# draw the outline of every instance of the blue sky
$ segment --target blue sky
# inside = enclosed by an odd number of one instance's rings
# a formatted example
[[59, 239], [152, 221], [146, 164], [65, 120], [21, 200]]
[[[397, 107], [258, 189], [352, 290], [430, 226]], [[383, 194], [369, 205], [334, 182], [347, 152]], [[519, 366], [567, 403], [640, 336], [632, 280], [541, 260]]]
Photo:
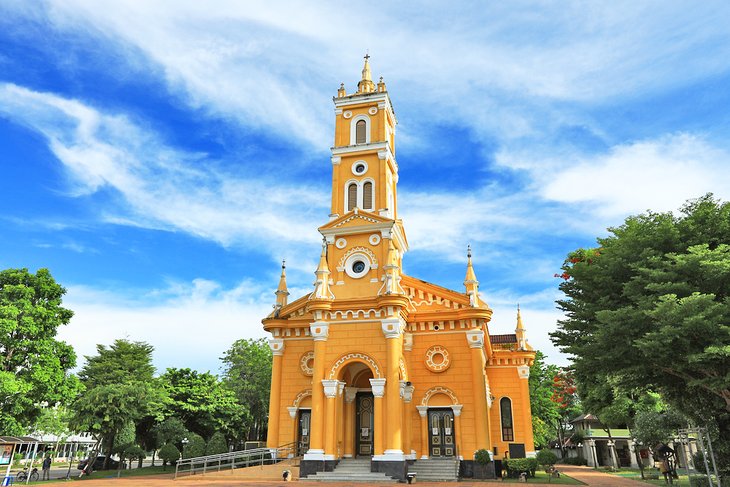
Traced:
[[395, 2], [366, 9], [316, 2], [237, 2], [64, 0], [31, 2], [3, 0], [0, 11], [0, 267], [47, 267], [68, 290], [65, 302], [77, 315], [60, 333], [81, 355], [93, 353], [94, 345], [122, 337], [148, 341], [156, 347], [155, 364], [218, 371], [220, 355], [235, 339], [264, 336], [259, 320], [271, 310], [281, 258], [287, 258], [291, 294], [310, 292], [320, 241], [316, 228], [328, 220], [330, 174], [329, 149], [333, 135], [332, 97], [341, 81], [352, 92], [359, 78], [363, 54], [369, 49], [374, 77], [384, 76], [398, 117], [399, 204], [411, 247], [403, 265], [408, 274], [459, 290], [463, 289], [466, 244], [472, 243], [482, 296], [494, 310], [491, 333], [509, 333], [514, 329], [516, 305], [520, 302], [531, 343], [557, 363], [567, 363], [546, 338], [556, 325], [557, 272], [568, 251], [589, 245], [628, 215], [646, 210], [667, 211], [707, 192], [730, 199], [730, 9], [725, 2], [425, 2], [418, 5]]

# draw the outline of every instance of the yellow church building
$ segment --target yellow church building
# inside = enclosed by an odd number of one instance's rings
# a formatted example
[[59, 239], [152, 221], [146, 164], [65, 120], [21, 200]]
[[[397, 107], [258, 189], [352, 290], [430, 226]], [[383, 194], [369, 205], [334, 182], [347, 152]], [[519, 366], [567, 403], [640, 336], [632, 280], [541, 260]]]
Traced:
[[267, 446], [273, 448], [295, 442], [301, 451], [300, 477], [311, 478], [358, 470], [355, 466], [403, 481], [408, 472], [417, 472], [419, 480], [446, 475], [470, 477], [476, 450], [487, 449], [495, 458], [534, 456], [528, 377], [535, 351], [527, 343], [518, 308], [515, 334], [489, 335], [492, 311], [479, 294], [479, 286], [469, 250], [463, 291], [451, 290], [402, 273], [402, 260], [409, 247], [403, 223], [398, 214], [397, 184], [399, 179], [395, 142], [397, 120], [384, 81], [372, 82], [368, 55], [355, 93], [348, 94], [342, 84], [334, 99], [335, 135], [331, 155], [332, 168], [331, 211], [328, 222], [318, 228], [324, 239], [313, 292], [290, 302], [283, 265], [274, 311], [262, 321], [265, 330], [270, 333], [273, 362]]

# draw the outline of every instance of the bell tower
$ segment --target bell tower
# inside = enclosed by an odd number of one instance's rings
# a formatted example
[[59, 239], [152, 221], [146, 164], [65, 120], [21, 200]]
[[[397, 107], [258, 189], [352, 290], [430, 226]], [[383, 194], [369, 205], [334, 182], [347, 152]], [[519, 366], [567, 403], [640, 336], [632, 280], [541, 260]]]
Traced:
[[397, 122], [383, 78], [376, 85], [372, 80], [368, 54], [366, 55], [361, 79], [356, 92], [348, 95], [342, 83], [334, 100], [336, 118], [334, 144], [331, 150], [333, 169], [331, 218], [336, 218], [356, 208], [392, 219], [397, 219], [397, 208], [396, 187], [398, 176], [398, 169], [395, 157], [395, 129]]
[[348, 94], [343, 83], [333, 99], [335, 110], [335, 125], [334, 144], [331, 149], [332, 179], [330, 222], [319, 229], [327, 243], [328, 264], [332, 275], [332, 292], [338, 297], [358, 297], [397, 292], [403, 252], [407, 251], [407, 244], [401, 220], [398, 219], [397, 202], [398, 167], [395, 156], [395, 129], [397, 122], [383, 77], [376, 84], [372, 79], [369, 55], [366, 54], [360, 80], [354, 93]]

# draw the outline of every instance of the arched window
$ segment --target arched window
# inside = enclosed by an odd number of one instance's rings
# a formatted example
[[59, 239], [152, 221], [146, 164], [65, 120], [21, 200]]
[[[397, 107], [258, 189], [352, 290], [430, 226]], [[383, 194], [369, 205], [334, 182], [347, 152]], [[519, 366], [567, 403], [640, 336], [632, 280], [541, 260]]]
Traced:
[[347, 211], [351, 211], [357, 206], [358, 192], [358, 184], [354, 182], [348, 185], [347, 196]]
[[366, 133], [367, 125], [365, 120], [360, 120], [356, 122], [356, 135], [355, 139], [356, 144], [362, 144], [366, 143]]
[[370, 181], [366, 181], [363, 185], [363, 209], [368, 210], [373, 210], [373, 183]]
[[500, 401], [501, 426], [502, 428], [502, 441], [514, 441], [514, 434], [511, 401], [508, 397], [503, 397]]

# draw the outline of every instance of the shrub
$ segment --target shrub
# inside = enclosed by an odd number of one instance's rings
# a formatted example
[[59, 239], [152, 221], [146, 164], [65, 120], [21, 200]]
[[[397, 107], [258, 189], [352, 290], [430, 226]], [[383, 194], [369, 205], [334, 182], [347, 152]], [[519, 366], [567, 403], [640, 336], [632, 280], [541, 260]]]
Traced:
[[538, 467], [538, 461], [534, 458], [515, 458], [511, 459], [507, 459], [503, 460], [503, 464], [505, 464], [509, 478], [518, 478], [522, 472], [527, 472], [529, 477], [535, 477], [535, 473]]
[[199, 435], [192, 432], [188, 437], [188, 443], [184, 446], [182, 454], [185, 459], [191, 458], [200, 457], [205, 455], [206, 447], [206, 443], [204, 439]]
[[228, 453], [229, 449], [227, 443], [223, 434], [217, 431], [211, 438], [206, 447], [205, 455], [213, 455], [217, 454]]
[[170, 443], [166, 443], [159, 449], [158, 454], [159, 458], [163, 459], [163, 469], [167, 462], [173, 465], [179, 460], [181, 455], [180, 452], [174, 444]]
[[587, 459], [580, 457], [568, 457], [570, 458], [565, 458], [561, 460], [561, 463], [569, 465], [581, 466], [585, 466], [589, 465]]
[[537, 452], [536, 459], [539, 465], [545, 467], [554, 465], [557, 462], [558, 458], [553, 452], [548, 449], [542, 449]]
[[708, 478], [706, 475], [690, 475], [689, 479], [690, 487], [712, 487]]
[[481, 464], [489, 464], [492, 460], [492, 456], [490, 451], [485, 449], [480, 449], [475, 452], [474, 457], [476, 463]]

